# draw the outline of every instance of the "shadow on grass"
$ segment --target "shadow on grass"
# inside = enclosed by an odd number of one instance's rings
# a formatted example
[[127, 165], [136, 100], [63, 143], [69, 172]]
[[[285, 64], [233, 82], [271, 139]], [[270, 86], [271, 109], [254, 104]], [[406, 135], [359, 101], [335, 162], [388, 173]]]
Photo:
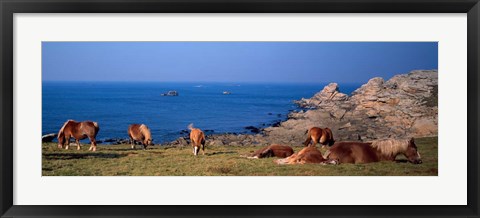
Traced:
[[152, 152], [150, 151], [160, 150], [160, 148], [148, 147], [146, 148], [148, 149], [143, 149], [143, 147], [141, 148], [137, 147], [136, 149], [133, 149], [129, 147], [127, 148], [109, 148], [105, 150], [109, 151], [107, 150], [116, 151], [121, 151], [119, 152], [128, 151], [148, 151]]
[[143, 149], [131, 149], [130, 147], [128, 148], [109, 148], [105, 150], [118, 151], [143, 151]]
[[123, 154], [103, 153], [95, 153], [91, 152], [93, 153], [54, 153], [44, 154], [43, 156], [48, 160], [61, 160], [80, 159], [84, 159], [92, 157], [95, 158], [119, 158], [127, 156], [127, 154]]
[[395, 163], [409, 163], [408, 160], [404, 159], [399, 159], [395, 160]]
[[238, 152], [232, 151], [227, 151], [223, 152], [219, 152], [207, 153], [204, 155], [209, 156], [215, 155], [226, 154], [235, 154]]

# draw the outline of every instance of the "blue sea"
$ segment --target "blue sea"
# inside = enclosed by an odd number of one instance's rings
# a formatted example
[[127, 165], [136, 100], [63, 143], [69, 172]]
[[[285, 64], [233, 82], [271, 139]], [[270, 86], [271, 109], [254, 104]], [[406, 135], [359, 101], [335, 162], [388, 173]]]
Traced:
[[[304, 98], [309, 98], [323, 89], [326, 84], [271, 84], [249, 83], [186, 83], [144, 82], [42, 82], [42, 128], [43, 134], [56, 133], [67, 119], [80, 120], [91, 120], [99, 123], [100, 131], [96, 140], [103, 140], [111, 138], [128, 138], [127, 129], [130, 124], [137, 123], [143, 123], [150, 127], [155, 144], [174, 140], [185, 135], [180, 132], [186, 129], [188, 124], [193, 123], [195, 127], [208, 130], [207, 134], [218, 133], [250, 133], [244, 128], [251, 125], [260, 128], [266, 127], [276, 122], [285, 120], [290, 111], [299, 109], [292, 101]], [[348, 94], [359, 88], [361, 84], [339, 84], [341, 92]], [[160, 96], [171, 90], [177, 90], [179, 96]], [[223, 91], [229, 91], [230, 95], [224, 95]]]

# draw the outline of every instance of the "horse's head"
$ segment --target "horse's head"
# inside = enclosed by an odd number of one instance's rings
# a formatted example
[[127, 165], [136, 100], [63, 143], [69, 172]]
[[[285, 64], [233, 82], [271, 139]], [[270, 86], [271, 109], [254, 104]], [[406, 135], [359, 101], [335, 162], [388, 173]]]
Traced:
[[411, 138], [408, 143], [408, 146], [406, 150], [405, 155], [407, 158], [409, 162], [416, 164], [420, 164], [422, 163], [420, 154], [419, 153], [417, 149], [417, 147], [414, 141], [414, 138]]
[[154, 144], [153, 145], [153, 140], [150, 138], [145, 138], [144, 143], [145, 145], [149, 146], [149, 145], [153, 146]]
[[62, 131], [61, 133], [59, 133], [57, 137], [58, 141], [58, 148], [63, 148], [63, 147], [65, 143], [65, 137]]

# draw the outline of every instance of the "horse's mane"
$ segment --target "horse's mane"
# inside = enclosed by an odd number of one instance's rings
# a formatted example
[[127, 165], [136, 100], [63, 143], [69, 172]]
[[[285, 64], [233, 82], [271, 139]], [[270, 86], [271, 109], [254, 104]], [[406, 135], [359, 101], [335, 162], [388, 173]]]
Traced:
[[193, 130], [194, 128], [193, 123], [190, 123], [188, 126], [189, 131], [190, 130]]
[[141, 124], [139, 128], [140, 132], [144, 134], [143, 135], [146, 137], [144, 138], [151, 139], [151, 133], [149, 129], [146, 125], [142, 124]]
[[73, 121], [75, 120], [67, 120], [64, 124], [59, 131], [58, 136], [59, 137], [63, 137], [63, 133], [65, 128], [68, 123]]
[[410, 143], [410, 139], [383, 139], [381, 140], [376, 140], [371, 142], [371, 147], [376, 148], [382, 155], [392, 157], [396, 156], [397, 154], [404, 153], [407, 149]]

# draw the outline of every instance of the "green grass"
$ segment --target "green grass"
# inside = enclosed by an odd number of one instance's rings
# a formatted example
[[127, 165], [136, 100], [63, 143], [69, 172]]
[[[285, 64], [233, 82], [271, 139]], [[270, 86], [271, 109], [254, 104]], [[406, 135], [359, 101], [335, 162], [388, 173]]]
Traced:
[[[55, 143], [42, 143], [42, 176], [49, 176], [438, 176], [438, 146], [437, 137], [415, 139], [424, 164], [415, 165], [403, 162], [404, 157], [397, 157], [398, 162], [383, 162], [367, 164], [358, 164], [322, 165], [316, 164], [294, 165], [277, 165], [272, 161], [276, 158], [256, 159], [247, 159], [239, 156], [255, 151], [261, 147], [255, 146], [210, 146], [206, 148], [206, 155], [193, 156], [191, 147], [167, 147], [157, 146], [151, 147], [147, 150], [131, 150], [129, 145], [99, 145], [96, 152], [88, 151], [88, 145], [84, 145], [80, 151], [76, 151], [76, 146], [70, 146], [70, 150], [58, 149]], [[303, 147], [294, 147], [294, 151], [299, 151]]]

